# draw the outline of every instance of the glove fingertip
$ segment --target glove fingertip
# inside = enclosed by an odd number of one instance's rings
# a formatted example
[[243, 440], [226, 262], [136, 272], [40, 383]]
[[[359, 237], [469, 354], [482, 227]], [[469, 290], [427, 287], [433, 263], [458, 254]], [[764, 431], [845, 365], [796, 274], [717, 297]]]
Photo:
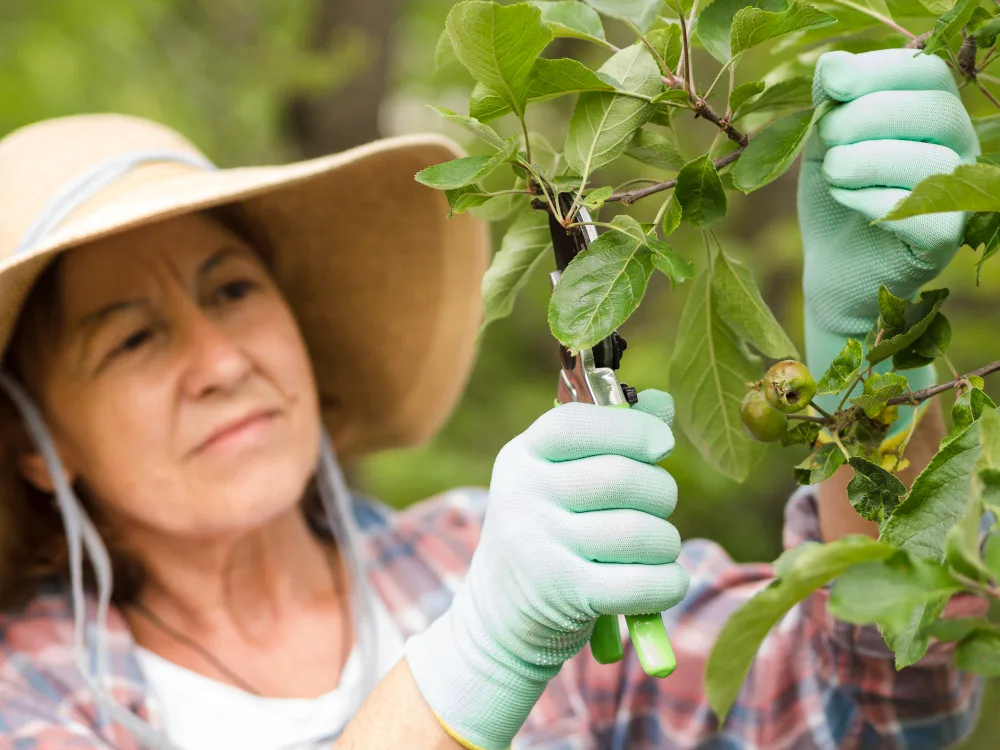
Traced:
[[675, 413], [675, 407], [673, 398], [669, 393], [655, 389], [647, 389], [638, 394], [638, 401], [632, 408], [656, 417], [668, 425], [672, 425]]

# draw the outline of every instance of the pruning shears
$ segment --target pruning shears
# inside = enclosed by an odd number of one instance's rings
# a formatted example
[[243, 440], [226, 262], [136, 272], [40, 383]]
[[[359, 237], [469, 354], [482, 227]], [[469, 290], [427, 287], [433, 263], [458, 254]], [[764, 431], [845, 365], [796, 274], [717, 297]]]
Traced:
[[[627, 345], [625, 340], [615, 331], [591, 348], [584, 348], [575, 356], [564, 345], [559, 345], [561, 368], [557, 389], [556, 405], [575, 401], [617, 408], [629, 408], [638, 401], [635, 389], [619, 381], [616, 373]], [[625, 616], [630, 636], [645, 672], [651, 676], [666, 677], [675, 670], [676, 660], [660, 613]], [[586, 208], [579, 206], [576, 220], [588, 224], [567, 229], [549, 211], [549, 225], [557, 269], [549, 275], [553, 289], [570, 261], [597, 239], [596, 227], [589, 225], [591, 218]], [[597, 618], [590, 643], [595, 660], [602, 664], [620, 661], [624, 655], [617, 615], [604, 615]], [[563, 213], [568, 213], [572, 205], [572, 194], [560, 193], [557, 198]]]

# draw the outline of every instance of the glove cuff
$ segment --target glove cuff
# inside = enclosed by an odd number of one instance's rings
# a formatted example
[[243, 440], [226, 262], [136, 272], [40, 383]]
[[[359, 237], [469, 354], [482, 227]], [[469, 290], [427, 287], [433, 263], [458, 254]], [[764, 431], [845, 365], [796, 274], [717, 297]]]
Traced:
[[500, 648], [479, 621], [467, 589], [458, 592], [450, 608], [422, 633], [410, 637], [404, 644], [405, 658], [419, 690], [445, 730], [462, 745], [477, 750], [506, 750], [521, 727], [551, 678], [557, 674], [561, 665], [546, 667], [524, 664]]

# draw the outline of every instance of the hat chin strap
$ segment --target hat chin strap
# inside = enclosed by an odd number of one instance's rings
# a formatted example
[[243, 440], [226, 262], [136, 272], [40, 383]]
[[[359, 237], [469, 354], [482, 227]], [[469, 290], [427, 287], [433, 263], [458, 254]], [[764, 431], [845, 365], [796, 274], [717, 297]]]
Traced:
[[28, 251], [52, 232], [77, 208], [112, 183], [142, 164], [159, 162], [180, 163], [203, 170], [213, 170], [217, 169], [210, 161], [198, 155], [169, 149], [142, 149], [119, 154], [94, 164], [62, 185], [43, 208], [24, 234], [16, 250], [15, 255]]
[[[55, 496], [68, 543], [71, 591], [74, 626], [74, 657], [82, 677], [91, 691], [99, 711], [121, 724], [144, 746], [156, 750], [177, 750], [161, 732], [117, 702], [110, 691], [108, 666], [109, 656], [107, 622], [113, 588], [112, 570], [108, 551], [73, 489], [40, 411], [24, 388], [6, 371], [0, 370], [0, 386], [8, 395], [20, 413], [34, 445], [41, 454], [55, 489]], [[321, 437], [317, 482], [326, 518], [332, 533], [343, 554], [352, 584], [350, 588], [352, 617], [359, 650], [364, 684], [357, 697], [355, 710], [373, 689], [376, 679], [374, 620], [365, 566], [358, 545], [360, 536], [352, 508], [351, 496], [325, 429]], [[88, 555], [96, 577], [98, 593], [97, 617], [94, 626], [95, 654], [89, 659], [86, 604], [83, 582], [83, 551]], [[96, 670], [92, 670], [90, 662], [96, 662]]]

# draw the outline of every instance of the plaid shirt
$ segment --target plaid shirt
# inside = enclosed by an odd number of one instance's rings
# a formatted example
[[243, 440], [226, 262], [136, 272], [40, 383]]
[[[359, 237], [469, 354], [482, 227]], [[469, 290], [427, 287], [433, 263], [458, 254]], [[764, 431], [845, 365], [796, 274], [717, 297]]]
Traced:
[[[769, 564], [735, 564], [717, 544], [697, 539], [684, 543], [680, 560], [692, 577], [687, 599], [665, 615], [679, 666], [668, 680], [647, 677], [627, 644], [625, 659], [616, 665], [597, 665], [587, 649], [567, 662], [550, 684], [514, 742], [513, 749], [656, 748], [771, 749], [894, 748], [938, 750], [954, 743], [972, 729], [981, 692], [981, 680], [950, 667], [948, 647], [937, 643], [918, 665], [896, 672], [891, 655], [875, 629], [837, 622], [825, 611], [826, 589], [815, 593], [791, 611], [768, 636], [725, 724], [721, 728], [706, 704], [704, 666], [715, 637], [730, 614], [774, 577]], [[39, 594], [24, 611], [0, 618], [0, 750], [138, 749], [136, 741], [121, 727], [100, 719], [73, 661], [71, 609], [65, 592]], [[424, 629], [445, 610], [462, 581], [479, 538], [487, 493], [461, 488], [398, 513], [368, 500], [356, 504], [371, 580], [405, 638]], [[160, 728], [161, 712], [146, 690], [131, 637], [121, 614], [114, 612], [109, 623], [114, 691], [120, 703]], [[820, 537], [814, 499], [808, 492], [798, 492], [786, 508], [785, 546]]]

